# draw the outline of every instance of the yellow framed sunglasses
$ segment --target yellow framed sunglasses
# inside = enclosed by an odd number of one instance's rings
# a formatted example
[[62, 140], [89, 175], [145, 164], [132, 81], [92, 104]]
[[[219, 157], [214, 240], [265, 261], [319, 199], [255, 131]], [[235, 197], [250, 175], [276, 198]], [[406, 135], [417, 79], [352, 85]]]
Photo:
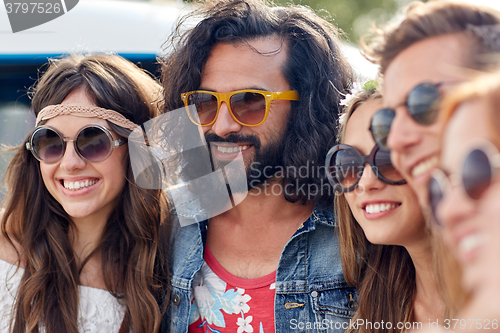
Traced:
[[225, 102], [233, 119], [242, 126], [258, 126], [265, 122], [269, 114], [270, 106], [272, 100], [288, 100], [299, 101], [299, 94], [295, 91], [270, 92], [266, 91], [246, 89], [225, 93], [219, 93], [211, 91], [199, 90], [184, 93], [180, 94], [183, 101], [190, 119], [194, 124], [202, 126], [210, 126], [214, 124], [217, 119], [220, 108], [222, 102]]

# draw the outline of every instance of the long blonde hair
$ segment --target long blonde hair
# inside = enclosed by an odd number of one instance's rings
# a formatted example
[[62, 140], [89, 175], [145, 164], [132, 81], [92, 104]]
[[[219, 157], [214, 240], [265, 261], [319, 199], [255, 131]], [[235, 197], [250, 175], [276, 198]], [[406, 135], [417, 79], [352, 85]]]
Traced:
[[[487, 117], [492, 141], [495, 146], [500, 150], [500, 112], [497, 111], [500, 104], [500, 67], [493, 71], [486, 73], [478, 73], [475, 78], [460, 85], [446, 96], [442, 104], [442, 109], [438, 120], [444, 134], [444, 128], [448, 123], [460, 105], [468, 101], [483, 99], [488, 107]], [[465, 307], [470, 295], [468, 295], [462, 290], [459, 279], [456, 273], [458, 264], [454, 261], [443, 262], [443, 288], [447, 288], [447, 294], [450, 301], [456, 304], [454, 310], [457, 312]], [[449, 249], [446, 248], [442, 250], [450, 253]]]

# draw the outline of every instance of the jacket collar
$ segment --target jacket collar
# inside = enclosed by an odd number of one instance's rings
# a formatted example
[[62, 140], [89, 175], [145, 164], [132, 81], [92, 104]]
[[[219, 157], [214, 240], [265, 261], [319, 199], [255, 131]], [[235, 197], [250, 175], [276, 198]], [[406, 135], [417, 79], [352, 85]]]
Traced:
[[333, 207], [333, 206], [327, 208], [323, 208], [318, 206], [314, 206], [313, 212], [310, 218], [314, 220], [314, 222], [331, 226], [336, 226], [335, 211]]

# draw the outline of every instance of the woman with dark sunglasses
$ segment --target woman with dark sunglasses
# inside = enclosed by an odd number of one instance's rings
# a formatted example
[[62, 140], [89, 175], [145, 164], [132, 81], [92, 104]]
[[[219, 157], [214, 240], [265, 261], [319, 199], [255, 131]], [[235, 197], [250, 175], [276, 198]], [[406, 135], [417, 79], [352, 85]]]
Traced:
[[158, 101], [161, 91], [159, 84], [146, 73], [125, 59], [112, 55], [75, 55], [53, 61], [34, 88], [32, 107], [36, 116], [36, 127], [17, 150], [6, 172], [8, 190], [1, 214], [0, 257], [0, 331], [7, 332], [158, 332], [163, 310], [160, 306], [168, 284], [167, 247], [169, 230], [167, 201], [161, 190], [144, 190], [135, 183], [128, 151], [132, 131], [159, 113]]
[[500, 251], [500, 178], [500, 113], [498, 107], [500, 103], [500, 70], [490, 74], [485, 74], [472, 81], [457, 88], [444, 102], [442, 113], [442, 125], [446, 125], [443, 135], [440, 168], [433, 173], [429, 190], [430, 204], [446, 241], [462, 265], [462, 284], [472, 297], [460, 316], [465, 320], [474, 319], [473, 329], [487, 328], [499, 331], [500, 311], [500, 267], [499, 263]]
[[[431, 321], [442, 320], [447, 308], [438, 288], [437, 278], [433, 268], [433, 243], [415, 193], [391, 164], [389, 152], [380, 149], [375, 143], [368, 129], [371, 117], [381, 106], [381, 94], [368, 90], [361, 93], [351, 101], [347, 111], [341, 117], [340, 144], [331, 149], [326, 165], [330, 180], [338, 193], [336, 197], [336, 208], [339, 225], [339, 236], [343, 265], [346, 281], [357, 288], [358, 296], [357, 301], [358, 307], [352, 322], [363, 320], [368, 324], [351, 326], [348, 332], [400, 332], [418, 327], [419, 322], [426, 326]], [[380, 323], [376, 326], [372, 326], [368, 323]]]

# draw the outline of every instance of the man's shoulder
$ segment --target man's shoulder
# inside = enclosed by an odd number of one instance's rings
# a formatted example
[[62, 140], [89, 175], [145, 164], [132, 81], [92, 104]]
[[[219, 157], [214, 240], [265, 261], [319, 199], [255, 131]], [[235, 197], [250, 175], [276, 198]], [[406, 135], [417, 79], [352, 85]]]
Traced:
[[316, 205], [318, 206], [315, 206], [313, 211], [311, 215], [311, 219], [316, 223], [317, 223], [325, 225], [332, 226], [332, 227], [336, 225], [335, 210], [333, 205], [327, 207]]
[[178, 220], [174, 219], [172, 229], [172, 233], [170, 245], [170, 263], [172, 271], [175, 276], [184, 278], [191, 275], [193, 270], [197, 270], [203, 261], [203, 244], [201, 228], [201, 223], [197, 223], [181, 225]]

